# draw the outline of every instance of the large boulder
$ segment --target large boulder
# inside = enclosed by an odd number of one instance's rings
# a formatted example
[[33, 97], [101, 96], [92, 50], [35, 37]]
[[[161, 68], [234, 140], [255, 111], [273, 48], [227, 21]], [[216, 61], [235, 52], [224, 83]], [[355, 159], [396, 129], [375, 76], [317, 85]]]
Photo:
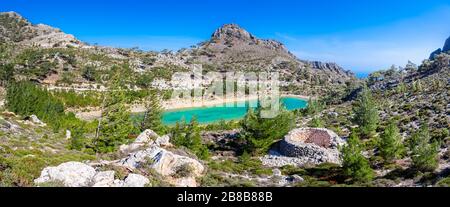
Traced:
[[128, 153], [139, 149], [146, 146], [153, 144], [155, 139], [159, 138], [158, 134], [153, 131], [149, 129], [148, 129], [143, 132], [136, 138], [134, 142], [128, 145], [121, 145], [119, 149], [122, 153]]
[[123, 180], [114, 179], [115, 171], [102, 171], [98, 172], [92, 167], [86, 164], [78, 162], [67, 162], [60, 165], [56, 167], [48, 167], [43, 170], [40, 177], [33, 181], [39, 186], [48, 183], [59, 183], [66, 187], [143, 187], [150, 183], [149, 179], [141, 175], [135, 174], [130, 174]]
[[442, 51], [448, 53], [446, 52], [450, 52], [450, 36], [446, 41], [442, 50]]
[[92, 181], [93, 185], [91, 186], [96, 187], [109, 187], [114, 185], [114, 177], [115, 171], [102, 171], [104, 172], [99, 172], [93, 177]]
[[[192, 158], [175, 154], [174, 153], [161, 148], [156, 145], [152, 145], [152, 146], [144, 150], [139, 151], [129, 154], [126, 158], [122, 159], [118, 162], [118, 165], [126, 167], [133, 169], [138, 168], [149, 168], [154, 170], [161, 175], [166, 177], [168, 182], [176, 186], [187, 186], [192, 187], [197, 185], [195, 178], [200, 176], [204, 173], [204, 168], [202, 164], [198, 161]], [[190, 171], [188, 172], [184, 172], [180, 175], [179, 171]]]
[[46, 126], [46, 124], [40, 120], [37, 116], [33, 114], [33, 115], [30, 116], [25, 118], [25, 120], [31, 122], [33, 124], [40, 126]]
[[69, 187], [83, 187], [91, 185], [91, 181], [96, 174], [96, 170], [92, 167], [83, 163], [77, 162], [67, 162], [60, 165], [56, 167], [48, 167], [43, 170], [40, 177], [34, 180], [37, 185], [45, 183], [54, 182], [61, 182], [64, 186]]
[[125, 179], [122, 187], [144, 187], [148, 184], [150, 183], [149, 179], [141, 175], [137, 174], [129, 174]]
[[442, 53], [449, 53], [450, 55], [450, 37], [445, 41], [444, 45], [442, 49], [440, 48], [432, 52], [429, 58], [430, 60], [434, 60], [436, 57], [437, 56]]

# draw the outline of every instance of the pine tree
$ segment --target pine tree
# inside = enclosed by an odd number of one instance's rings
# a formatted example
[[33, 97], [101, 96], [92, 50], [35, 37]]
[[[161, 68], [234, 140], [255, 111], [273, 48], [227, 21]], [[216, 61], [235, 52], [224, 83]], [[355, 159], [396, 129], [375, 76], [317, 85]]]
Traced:
[[352, 133], [347, 141], [347, 145], [341, 148], [341, 157], [343, 164], [343, 170], [345, 175], [351, 178], [355, 181], [363, 182], [367, 182], [372, 180], [374, 176], [374, 172], [370, 167], [368, 160], [362, 155], [362, 150], [360, 141], [355, 132]]
[[312, 117], [314, 118], [310, 121], [309, 126], [315, 128], [323, 128], [324, 126], [323, 122], [319, 116], [314, 116], [316, 117]]
[[5, 86], [12, 81], [13, 81], [14, 71], [14, 66], [11, 64], [0, 64], [0, 86]]
[[438, 166], [438, 148], [439, 146], [437, 142], [430, 143], [430, 134], [426, 125], [421, 127], [420, 131], [413, 135], [410, 142], [411, 156], [414, 168], [420, 171], [431, 171], [435, 170]]
[[354, 120], [355, 124], [359, 125], [359, 132], [364, 138], [368, 138], [373, 137], [376, 132], [379, 120], [379, 113], [375, 102], [370, 91], [367, 87], [364, 87], [362, 92], [358, 97], [354, 104], [353, 110], [354, 114]]
[[199, 158], [204, 160], [209, 158], [209, 152], [206, 146], [202, 144], [202, 139], [200, 133], [200, 131], [196, 117], [192, 117], [191, 121], [187, 127], [186, 134], [186, 138], [188, 145], [187, 147], [193, 151]]
[[155, 91], [150, 91], [150, 95], [147, 97], [145, 105], [146, 108], [140, 128], [142, 132], [143, 131], [147, 129], [151, 129], [159, 134], [163, 134], [165, 132], [164, 127], [161, 120], [162, 120], [163, 111], [161, 106], [160, 104], [159, 97], [157, 96]]
[[111, 80], [111, 85], [107, 94], [104, 101], [102, 115], [99, 126], [99, 135], [98, 139], [94, 141], [95, 146], [97, 151], [102, 152], [110, 152], [115, 150], [119, 145], [125, 143], [129, 135], [134, 131], [134, 127], [130, 118], [131, 114], [130, 114], [128, 106], [126, 104], [126, 97], [125, 93], [127, 89], [121, 71], [117, 70], [115, 74]]
[[306, 110], [307, 114], [311, 115], [315, 115], [319, 113], [322, 109], [323, 108], [321, 104], [318, 100], [314, 100], [310, 98], [308, 101], [308, 102]]
[[248, 151], [257, 154], [262, 153], [267, 151], [272, 144], [278, 140], [283, 138], [294, 126], [294, 118], [291, 112], [287, 111], [286, 109], [282, 109], [276, 117], [271, 119], [266, 119], [261, 117], [261, 108], [257, 108], [255, 113], [251, 107], [248, 112], [244, 118], [240, 123], [242, 130], [241, 134], [242, 138], [246, 141], [247, 145], [246, 147]]
[[384, 159], [385, 163], [391, 163], [396, 159], [400, 158], [404, 148], [402, 143], [402, 139], [398, 129], [396, 125], [392, 122], [387, 126], [387, 127], [381, 137], [379, 144], [379, 149], [381, 157]]
[[207, 146], [202, 143], [202, 139], [200, 133], [200, 129], [196, 117], [193, 117], [187, 125], [183, 118], [182, 122], [177, 122], [175, 126], [171, 129], [172, 141], [176, 146], [183, 146], [191, 150], [195, 155], [201, 159], [205, 160], [209, 158], [209, 152]]

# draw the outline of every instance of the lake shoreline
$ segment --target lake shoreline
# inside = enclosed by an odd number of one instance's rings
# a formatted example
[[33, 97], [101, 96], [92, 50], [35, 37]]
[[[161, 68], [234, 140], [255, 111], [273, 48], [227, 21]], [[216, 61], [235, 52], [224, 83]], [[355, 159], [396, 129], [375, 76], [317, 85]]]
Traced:
[[[238, 97], [228, 98], [218, 98], [211, 100], [199, 100], [190, 102], [177, 100], [165, 101], [161, 103], [162, 107], [165, 112], [172, 112], [182, 110], [200, 108], [207, 107], [211, 107], [224, 104], [250, 101], [258, 99], [258, 96], [247, 96], [243, 97], [236, 98]], [[83, 120], [91, 120], [98, 119], [101, 115], [101, 110], [97, 109], [87, 111], [83, 111], [75, 112], [77, 117]], [[141, 104], [131, 106], [130, 113], [136, 114], [145, 112], [145, 106]], [[306, 96], [289, 94], [282, 94], [279, 98], [295, 98], [307, 101], [310, 97]]]
[[[179, 100], [175, 100], [174, 102], [165, 102], [162, 104], [165, 111], [174, 111], [186, 109], [199, 108], [206, 107], [210, 107], [231, 103], [236, 103], [248, 101], [257, 100], [259, 96], [245, 96], [247, 97], [243, 97], [239, 98], [235, 97], [227, 99], [219, 98], [212, 100], [204, 100], [194, 101], [190, 103], [186, 102], [179, 102]], [[308, 96], [299, 95], [287, 94], [283, 94], [279, 96], [281, 97], [279, 98], [295, 98], [307, 101], [311, 98]], [[139, 112], [144, 112], [145, 110], [144, 108], [144, 110]]]

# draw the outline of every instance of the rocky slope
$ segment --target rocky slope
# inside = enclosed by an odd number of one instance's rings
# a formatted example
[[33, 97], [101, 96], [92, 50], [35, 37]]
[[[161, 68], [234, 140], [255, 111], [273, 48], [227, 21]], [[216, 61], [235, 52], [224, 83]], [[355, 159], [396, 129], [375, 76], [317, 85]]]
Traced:
[[444, 53], [445, 53], [449, 54], [450, 52], [450, 37], [449, 37], [444, 44], [443, 48], [442, 49], [440, 48], [431, 53], [430, 58], [428, 59], [432, 60], [438, 55]]
[[66, 34], [60, 30], [47, 25], [41, 24], [34, 25], [24, 18], [18, 14], [14, 12], [6, 12], [4, 13], [0, 13], [0, 38], [1, 42], [10, 42], [22, 44], [30, 46], [38, 46], [46, 48], [59, 47], [66, 47], [68, 46], [77, 47], [84, 45], [72, 35]]
[[[192, 65], [198, 63], [202, 64], [205, 71], [217, 71], [221, 72], [230, 71], [275, 71], [280, 72], [283, 86], [301, 90], [304, 95], [324, 94], [333, 88], [345, 87], [346, 83], [356, 81], [355, 75], [334, 63], [327, 63], [301, 60], [291, 54], [283, 44], [274, 40], [261, 40], [235, 24], [228, 24], [216, 30], [212, 35], [211, 39], [201, 43], [199, 47], [172, 52], [147, 52], [131, 49], [110, 48], [85, 45], [71, 35], [66, 34], [58, 29], [42, 24], [34, 25], [18, 14], [13, 12], [0, 13], [0, 38], [3, 45], [8, 45], [10, 57], [2, 60], [15, 64], [20, 78], [28, 78], [52, 86], [61, 84], [86, 87], [93, 84], [106, 85], [104, 76], [115, 65], [128, 65], [137, 77], [132, 79], [137, 81], [142, 74], [149, 74], [159, 80], [166, 80], [161, 84], [170, 86], [169, 80], [174, 72], [189, 71]], [[95, 70], [107, 72], [97, 72], [97, 76], [103, 73], [102, 77], [89, 77], [82, 74], [87, 67], [91, 67]]]
[[277, 71], [281, 73], [283, 78], [292, 82], [298, 82], [305, 81], [310, 84], [313, 84], [311, 79], [317, 78], [325, 82], [333, 84], [340, 84], [351, 80], [355, 77], [351, 72], [344, 69], [334, 63], [326, 63], [315, 61], [306, 61], [300, 60], [296, 57], [280, 42], [273, 40], [267, 40], [259, 39], [236, 24], [226, 24], [218, 29], [212, 34], [211, 39], [205, 42], [192, 51], [194, 62], [199, 62], [220, 71], [240, 70], [249, 71]]

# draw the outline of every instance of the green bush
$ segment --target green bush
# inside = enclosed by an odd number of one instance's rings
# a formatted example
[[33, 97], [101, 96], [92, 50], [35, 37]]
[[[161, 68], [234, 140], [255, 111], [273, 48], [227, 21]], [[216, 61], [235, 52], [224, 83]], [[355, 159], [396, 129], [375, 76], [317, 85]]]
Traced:
[[66, 107], [87, 107], [91, 106], [95, 107], [101, 105], [101, 96], [99, 93], [91, 91], [80, 93], [78, 93], [73, 90], [70, 90], [66, 91], [54, 91], [53, 94], [54, 96], [63, 102]]
[[0, 64], [0, 86], [5, 86], [10, 82], [13, 80], [14, 70], [14, 66], [11, 64]]
[[365, 138], [369, 138], [373, 137], [376, 132], [377, 126], [378, 128], [379, 116], [378, 108], [370, 90], [365, 86], [355, 102], [353, 107], [353, 111], [355, 115], [353, 120], [355, 124], [359, 125], [359, 133]]
[[374, 172], [370, 167], [368, 160], [362, 155], [362, 150], [360, 141], [355, 132], [352, 132], [349, 138], [346, 146], [342, 147], [341, 152], [341, 158], [343, 162], [343, 166], [344, 174], [349, 177], [354, 181], [363, 182], [367, 182], [372, 180], [374, 176]]
[[6, 107], [11, 111], [17, 114], [24, 116], [29, 116], [34, 114], [44, 121], [57, 128], [59, 125], [58, 121], [64, 116], [65, 116], [63, 103], [46, 90], [42, 89], [35, 85], [29, 82], [18, 82], [9, 84], [7, 89], [6, 102]]
[[183, 146], [191, 150], [195, 155], [201, 159], [205, 160], [209, 159], [210, 156], [208, 148], [202, 143], [202, 139], [200, 135], [200, 128], [197, 121], [195, 117], [193, 117], [190, 123], [186, 124], [184, 120], [176, 123], [176, 124], [170, 131], [172, 143], [178, 146]]
[[438, 166], [438, 162], [439, 144], [435, 141], [431, 143], [431, 139], [430, 134], [426, 125], [421, 127], [419, 132], [415, 133], [412, 137], [410, 141], [411, 157], [413, 163], [413, 167], [418, 170], [424, 172], [431, 171], [435, 170]]
[[246, 142], [246, 148], [249, 152], [258, 154], [266, 152], [275, 142], [279, 140], [284, 136], [294, 127], [295, 121], [294, 117], [292, 113], [284, 109], [281, 110], [278, 115], [274, 118], [269, 119], [261, 117], [261, 108], [256, 109], [256, 113], [250, 108], [248, 112], [244, 118], [240, 123], [242, 130], [240, 135]]
[[396, 125], [392, 122], [387, 126], [387, 127], [382, 135], [380, 139], [379, 145], [379, 149], [381, 157], [383, 157], [385, 163], [387, 164], [391, 163], [396, 159], [400, 158], [404, 150], [404, 148], [402, 142], [402, 138]]

